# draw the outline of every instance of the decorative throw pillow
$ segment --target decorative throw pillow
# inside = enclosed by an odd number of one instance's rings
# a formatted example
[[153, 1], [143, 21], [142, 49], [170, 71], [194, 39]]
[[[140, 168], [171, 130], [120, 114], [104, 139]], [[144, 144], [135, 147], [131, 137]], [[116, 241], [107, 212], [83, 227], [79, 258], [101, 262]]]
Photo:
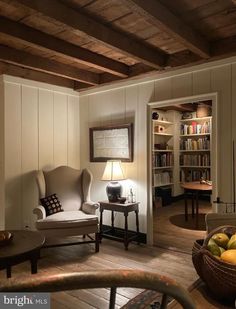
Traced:
[[61, 202], [59, 200], [56, 194], [53, 194], [44, 198], [41, 198], [40, 201], [43, 207], [45, 208], [46, 212], [46, 216], [49, 216], [59, 212], [65, 211], [62, 208]]

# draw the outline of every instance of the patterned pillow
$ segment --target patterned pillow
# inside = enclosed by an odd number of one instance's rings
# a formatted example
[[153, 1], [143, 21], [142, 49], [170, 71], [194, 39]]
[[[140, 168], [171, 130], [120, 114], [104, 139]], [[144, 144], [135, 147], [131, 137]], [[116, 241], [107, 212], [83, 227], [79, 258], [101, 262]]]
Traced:
[[41, 198], [40, 201], [43, 207], [45, 208], [46, 212], [46, 216], [49, 216], [55, 214], [55, 213], [65, 211], [62, 208], [61, 202], [59, 200], [56, 194], [53, 194], [44, 198]]

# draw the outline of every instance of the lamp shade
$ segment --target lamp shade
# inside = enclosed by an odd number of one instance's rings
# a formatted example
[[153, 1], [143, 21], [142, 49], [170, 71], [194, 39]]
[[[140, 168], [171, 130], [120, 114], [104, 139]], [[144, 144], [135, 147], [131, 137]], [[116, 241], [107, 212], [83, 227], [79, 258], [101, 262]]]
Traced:
[[101, 179], [101, 180], [108, 181], [113, 181], [124, 180], [125, 178], [121, 165], [121, 161], [117, 160], [111, 160], [107, 161], [103, 175]]

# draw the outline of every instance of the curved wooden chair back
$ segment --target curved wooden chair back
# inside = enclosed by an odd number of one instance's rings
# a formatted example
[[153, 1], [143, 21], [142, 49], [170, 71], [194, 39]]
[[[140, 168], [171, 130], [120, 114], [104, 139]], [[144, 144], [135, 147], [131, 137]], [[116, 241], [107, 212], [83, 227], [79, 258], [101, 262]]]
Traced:
[[81, 289], [104, 288], [110, 288], [110, 299], [109, 308], [111, 309], [115, 308], [116, 291], [117, 287], [128, 287], [153, 290], [162, 294], [161, 306], [160, 308], [162, 309], [167, 307], [167, 296], [170, 296], [175, 299], [186, 309], [192, 309], [196, 308], [187, 290], [184, 289], [173, 280], [164, 276], [161, 276], [155, 273], [143, 271], [117, 269], [119, 270], [104, 270], [55, 274], [49, 276], [41, 275], [33, 276], [25, 278], [7, 280], [2, 280], [0, 284], [0, 292], [52, 292], [70, 290]]

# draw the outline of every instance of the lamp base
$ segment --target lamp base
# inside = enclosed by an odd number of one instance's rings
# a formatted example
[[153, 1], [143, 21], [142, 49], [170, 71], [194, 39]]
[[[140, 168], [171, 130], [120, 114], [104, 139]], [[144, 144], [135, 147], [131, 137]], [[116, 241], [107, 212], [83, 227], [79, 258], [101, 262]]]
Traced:
[[119, 182], [115, 181], [113, 181], [109, 183], [108, 184], [106, 188], [106, 192], [108, 197], [109, 202], [118, 202], [118, 200], [121, 196], [122, 192], [122, 187]]

